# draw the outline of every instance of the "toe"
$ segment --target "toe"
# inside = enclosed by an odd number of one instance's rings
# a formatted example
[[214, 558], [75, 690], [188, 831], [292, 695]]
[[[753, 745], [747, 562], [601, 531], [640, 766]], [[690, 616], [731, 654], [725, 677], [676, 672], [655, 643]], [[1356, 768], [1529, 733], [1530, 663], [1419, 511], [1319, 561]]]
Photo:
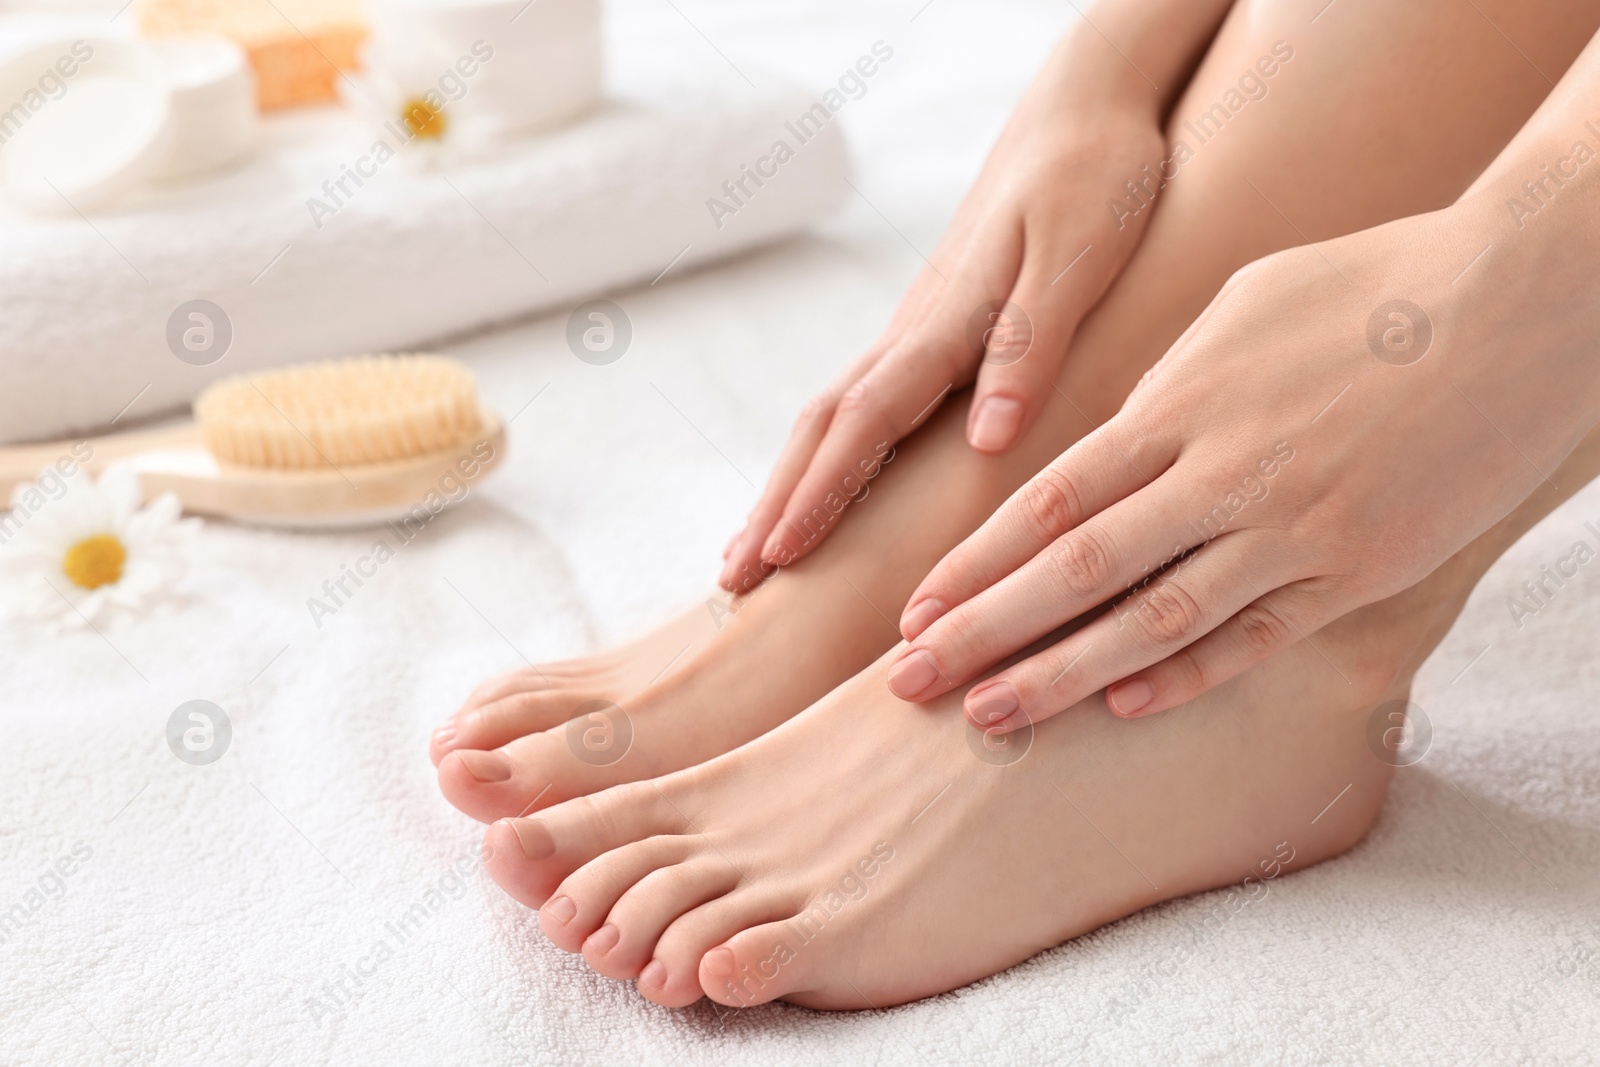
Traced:
[[503, 750], [484, 751], [464, 748], [447, 752], [438, 763], [437, 775], [440, 791], [451, 804], [474, 818], [486, 822], [532, 810], [532, 804], [543, 801], [551, 783], [547, 782], [530, 792], [530, 782], [520, 776]]
[[493, 824], [486, 833], [484, 863], [488, 872], [509, 895], [530, 907], [541, 907], [565, 878], [603, 853], [656, 835], [681, 833], [683, 819], [657, 783], [634, 783], [566, 802], [544, 811], [534, 818], [505, 818]]
[[592, 770], [574, 757], [560, 729], [522, 737], [500, 748], [487, 750], [459, 747], [444, 754], [438, 765], [438, 783], [443, 796], [461, 811], [486, 823], [501, 818], [522, 816], [586, 792], [596, 786], [583, 783], [583, 772]]
[[550, 688], [559, 682], [565, 673], [562, 669], [566, 663], [559, 663], [540, 667], [526, 666], [488, 680], [475, 688], [464, 703], [462, 711], [470, 710], [518, 693]]
[[691, 853], [694, 837], [658, 836], [632, 843], [602, 854], [567, 877], [540, 910], [541, 927], [554, 944], [569, 952], [581, 952], [585, 940], [602, 926], [623, 894], [654, 870], [679, 863]]
[[[653, 958], [640, 974], [637, 990], [648, 1000], [669, 1007], [683, 1007], [696, 1001], [706, 994], [700, 978], [702, 960], [707, 952], [747, 929], [793, 916], [798, 910], [798, 902], [788, 893], [750, 889], [728, 894], [694, 909], [673, 922], [657, 941]], [[726, 985], [734, 979], [718, 979]], [[720, 1003], [737, 1003], [719, 998]]]
[[802, 988], [810, 957], [808, 947], [814, 955], [815, 947], [802, 940], [805, 934], [794, 918], [747, 927], [705, 952], [699, 964], [698, 977], [701, 987], [710, 999], [731, 1007], [749, 1007], [776, 999]]
[[702, 853], [684, 862], [652, 871], [625, 892], [611, 911], [605, 924], [583, 943], [583, 956], [592, 968], [605, 976], [622, 979], [636, 978], [651, 960], [659, 938], [670, 924], [689, 911], [732, 890], [739, 882], [739, 873], [715, 853]]
[[565, 690], [528, 689], [508, 694], [460, 711], [436, 731], [430, 744], [430, 755], [436, 767], [449, 752], [460, 749], [494, 750], [527, 735], [548, 730], [565, 722], [587, 698], [575, 696]]

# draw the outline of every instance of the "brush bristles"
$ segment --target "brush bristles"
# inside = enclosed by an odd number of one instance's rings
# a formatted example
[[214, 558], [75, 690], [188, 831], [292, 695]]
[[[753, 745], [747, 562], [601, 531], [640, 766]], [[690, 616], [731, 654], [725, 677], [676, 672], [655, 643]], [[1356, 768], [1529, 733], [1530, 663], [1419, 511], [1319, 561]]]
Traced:
[[309, 469], [388, 462], [444, 450], [460, 444], [481, 428], [473, 374], [458, 362], [434, 355], [369, 356], [288, 368], [214, 383], [194, 403], [194, 413], [207, 448], [221, 462], [240, 466], [279, 469]]

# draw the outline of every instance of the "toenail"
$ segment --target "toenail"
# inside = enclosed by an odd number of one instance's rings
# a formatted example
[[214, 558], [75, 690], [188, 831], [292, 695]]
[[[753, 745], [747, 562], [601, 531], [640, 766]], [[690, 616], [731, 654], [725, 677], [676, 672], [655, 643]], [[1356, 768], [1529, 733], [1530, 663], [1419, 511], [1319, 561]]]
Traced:
[[551, 920], [561, 925], [568, 924], [577, 913], [576, 904], [568, 897], [563, 895], [554, 898], [545, 905], [543, 910]]
[[659, 960], [653, 959], [643, 970], [640, 975], [638, 981], [641, 986], [664, 987], [667, 977], [667, 967]]
[[483, 783], [496, 783], [508, 780], [512, 775], [512, 769], [506, 755], [496, 751], [458, 750], [455, 754], [472, 777]]
[[547, 859], [555, 853], [555, 845], [549, 831], [539, 820], [516, 818], [509, 821], [527, 859], [535, 862]]
[[1121, 716], [1132, 716], [1140, 712], [1153, 701], [1154, 691], [1150, 683], [1143, 679], [1133, 679], [1109, 688], [1106, 695], [1107, 702], [1113, 712]]
[[456, 727], [454, 721], [436, 730], [431, 737], [434, 745], [440, 747], [447, 745], [456, 738]]
[[707, 952], [703, 959], [703, 964], [708, 972], [720, 976], [730, 976], [734, 974], [736, 967], [736, 960], [732, 950], [725, 947], [718, 947]]
[[948, 611], [947, 606], [937, 598], [929, 598], [919, 602], [905, 611], [902, 616], [900, 627], [902, 635], [908, 640], [914, 640], [919, 636], [935, 621]]
[[890, 691], [903, 700], [915, 700], [938, 679], [939, 673], [930, 653], [924, 650], [916, 650], [907, 653], [888, 671], [887, 680]]
[[968, 717], [980, 728], [997, 725], [1015, 713], [1020, 706], [1020, 698], [1011, 683], [1003, 682], [976, 694], [969, 694], [967, 701]]
[[603, 956], [610, 952], [620, 941], [620, 930], [613, 924], [607, 923], [588, 938], [584, 944], [584, 951]]

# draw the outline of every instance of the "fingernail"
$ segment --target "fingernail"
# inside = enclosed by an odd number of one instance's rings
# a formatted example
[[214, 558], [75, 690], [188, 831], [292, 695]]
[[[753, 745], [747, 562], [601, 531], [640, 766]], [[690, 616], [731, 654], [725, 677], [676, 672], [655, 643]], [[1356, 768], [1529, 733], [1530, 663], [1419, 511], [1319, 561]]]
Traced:
[[887, 683], [892, 693], [903, 700], [914, 700], [932, 685], [940, 675], [932, 657], [926, 650], [916, 650], [904, 656], [892, 666], [887, 675]]
[[735, 972], [736, 960], [731, 948], [719, 947], [711, 950], [703, 958], [703, 963], [708, 972], [721, 976], [730, 976]]
[[575, 917], [577, 910], [575, 903], [568, 897], [564, 895], [553, 898], [547, 903], [543, 909], [546, 915], [553, 921], [561, 925], [565, 925]]
[[993, 396], [987, 398], [980, 404], [969, 431], [969, 444], [978, 451], [993, 452], [1007, 448], [1014, 440], [1021, 423], [1024, 408], [1021, 402], [1007, 397]]
[[525, 856], [528, 860], [538, 862], [549, 858], [555, 851], [555, 844], [547, 828], [539, 820], [518, 818], [509, 820]]
[[1014, 687], [1008, 682], [1002, 682], [980, 692], [969, 695], [966, 702], [969, 719], [981, 727], [993, 726], [1003, 721], [1016, 712], [1020, 706], [1020, 698]]
[[782, 531], [775, 531], [769, 538], [761, 550], [760, 559], [765, 562], [776, 563], [779, 553], [786, 551]]
[[736, 552], [741, 546], [746, 536], [746, 527], [741, 527], [730, 540], [725, 547], [722, 553], [722, 557], [725, 561]]
[[588, 938], [585, 942], [583, 947], [585, 952], [592, 952], [598, 955], [605, 955], [611, 951], [620, 940], [620, 930], [613, 924], [607, 923]]
[[1107, 704], [1115, 714], [1126, 717], [1136, 715], [1152, 702], [1154, 695], [1153, 687], [1143, 679], [1133, 679], [1108, 688], [1106, 695]]
[[457, 732], [455, 723], [453, 721], [437, 729], [432, 736], [432, 742], [435, 747], [444, 747], [454, 740]]
[[653, 987], [660, 987], [665, 985], [667, 976], [667, 969], [661, 961], [653, 959], [642, 971], [638, 980], [640, 985], [645, 985]]
[[909, 640], [914, 640], [934, 622], [948, 611], [947, 605], [935, 598], [929, 598], [918, 602], [903, 613], [900, 627], [902, 636]]
[[472, 777], [483, 783], [493, 783], [504, 782], [512, 776], [512, 769], [505, 755], [497, 751], [484, 751], [465, 749], [454, 753]]

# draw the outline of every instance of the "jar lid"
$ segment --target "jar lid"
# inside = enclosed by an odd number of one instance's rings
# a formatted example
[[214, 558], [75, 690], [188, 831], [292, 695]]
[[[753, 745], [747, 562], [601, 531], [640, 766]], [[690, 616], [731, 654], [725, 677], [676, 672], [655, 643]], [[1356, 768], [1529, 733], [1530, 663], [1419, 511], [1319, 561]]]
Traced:
[[136, 42], [118, 38], [85, 36], [42, 41], [0, 60], [0, 187], [10, 197], [36, 210], [85, 211], [104, 205], [140, 184], [162, 164], [174, 131], [172, 93], [160, 59]]

